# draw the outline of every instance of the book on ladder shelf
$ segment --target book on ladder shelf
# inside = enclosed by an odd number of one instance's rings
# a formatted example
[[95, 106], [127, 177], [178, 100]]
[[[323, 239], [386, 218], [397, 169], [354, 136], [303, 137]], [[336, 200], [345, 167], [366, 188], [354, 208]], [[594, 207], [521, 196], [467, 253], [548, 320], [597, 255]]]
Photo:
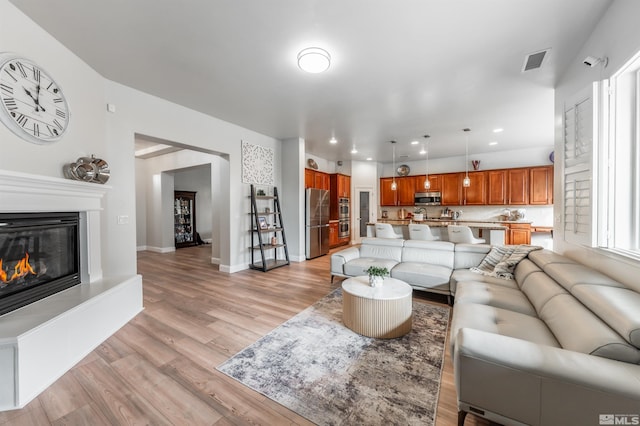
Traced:
[[279, 195], [276, 187], [257, 186], [252, 184], [250, 197], [251, 201], [251, 230], [251, 259], [250, 268], [265, 272], [272, 269], [290, 264], [285, 232], [282, 216]]

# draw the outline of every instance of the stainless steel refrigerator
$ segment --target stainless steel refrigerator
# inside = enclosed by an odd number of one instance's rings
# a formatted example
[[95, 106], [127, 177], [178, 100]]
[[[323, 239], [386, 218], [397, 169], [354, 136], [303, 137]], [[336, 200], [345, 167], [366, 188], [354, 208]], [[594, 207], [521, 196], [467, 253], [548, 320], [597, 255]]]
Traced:
[[306, 190], [306, 207], [305, 211], [306, 219], [306, 258], [311, 259], [329, 253], [329, 209], [330, 204], [329, 195], [329, 191], [325, 190], [310, 188]]

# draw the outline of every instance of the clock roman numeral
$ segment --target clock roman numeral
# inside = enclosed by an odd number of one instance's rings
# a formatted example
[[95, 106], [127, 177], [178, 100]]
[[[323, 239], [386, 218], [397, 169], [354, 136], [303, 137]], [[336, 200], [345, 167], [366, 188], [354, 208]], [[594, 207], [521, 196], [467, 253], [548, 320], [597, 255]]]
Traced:
[[64, 119], [65, 117], [66, 119], [66, 113], [64, 111], [57, 109], [56, 110], [56, 116], [57, 116]]
[[3, 100], [7, 110], [9, 111], [18, 109], [18, 107], [14, 98], [4, 98]]
[[54, 118], [53, 122], [61, 131], [63, 128], [63, 126], [55, 119]]
[[40, 83], [41, 72], [40, 71], [37, 67], [34, 66], [33, 69], [33, 76], [35, 81], [39, 83]]
[[25, 78], [27, 77], [27, 74], [22, 63], [17, 61], [16, 64], [16, 65], [18, 68], [24, 79]]
[[39, 136], [40, 134], [39, 127], [38, 123], [35, 123], [34, 121], [33, 128], [33, 132], [34, 136]]
[[51, 136], [57, 136], [57, 130], [48, 125], [46, 125], [46, 127], [48, 131]]
[[15, 82], [19, 81], [16, 79], [18, 78], [15, 78], [13, 74], [10, 74], [12, 73], [8, 71], [10, 70], [5, 69], [5, 71], [11, 78]]
[[56, 98], [52, 100], [54, 101], [52, 102], [56, 103], [60, 103], [62, 102], [62, 98]]
[[0, 83], [0, 90], [4, 93], [8, 94], [9, 95], [13, 95], [13, 87], [10, 86], [3, 83]]
[[15, 120], [24, 128], [28, 121], [28, 118], [23, 114], [19, 114], [17, 119]]

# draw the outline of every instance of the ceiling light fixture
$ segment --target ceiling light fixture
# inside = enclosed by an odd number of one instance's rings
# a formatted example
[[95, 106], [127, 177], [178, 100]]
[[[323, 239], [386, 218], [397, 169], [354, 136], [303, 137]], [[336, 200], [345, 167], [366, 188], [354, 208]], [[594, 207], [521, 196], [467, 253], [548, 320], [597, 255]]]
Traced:
[[356, 154], [358, 152], [356, 148], [356, 146], [354, 143], [352, 150], [351, 149], [351, 154]]
[[465, 148], [465, 177], [463, 180], [463, 187], [469, 187], [470, 185], [470, 179], [468, 175], [468, 142], [469, 138], [468, 134], [470, 131], [469, 127], [462, 130], [464, 131], [466, 135]]
[[493, 130], [494, 133], [498, 133], [503, 132], [504, 129], [502, 128], [497, 128]]
[[392, 171], [393, 179], [391, 186], [391, 190], [396, 192], [397, 188], [397, 185], [395, 179], [396, 168], [395, 165], [395, 147], [396, 141], [391, 141], [392, 147], [393, 163], [393, 167]]
[[329, 68], [331, 59], [329, 54], [326, 50], [316, 47], [309, 47], [300, 51], [297, 56], [299, 68], [308, 73], [320, 73], [325, 71]]
[[337, 144], [338, 141], [337, 141], [335, 137], [332, 137], [329, 142], [332, 144]]
[[488, 143], [490, 146], [494, 146], [498, 144], [498, 142], [496, 141], [492, 141]]
[[368, 161], [372, 161], [372, 157], [367, 157], [366, 160]]
[[417, 145], [419, 142], [416, 140], [415, 140], [410, 143], [413, 145]]
[[430, 185], [428, 169], [428, 139], [431, 135], [424, 135], [424, 137], [427, 142], [426, 141], [427, 148], [425, 153], [426, 155], [426, 175], [424, 183], [424, 189], [430, 189]]

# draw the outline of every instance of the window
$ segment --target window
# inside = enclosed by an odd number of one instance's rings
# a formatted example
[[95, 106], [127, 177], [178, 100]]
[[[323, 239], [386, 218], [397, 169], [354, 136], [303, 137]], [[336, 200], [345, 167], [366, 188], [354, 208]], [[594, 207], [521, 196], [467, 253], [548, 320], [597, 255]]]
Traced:
[[624, 256], [640, 260], [640, 51], [635, 57], [607, 80], [593, 83], [565, 103], [563, 118], [564, 124], [564, 239], [569, 242], [603, 249]]
[[598, 245], [624, 255], [640, 259], [640, 97], [640, 51], [636, 56], [611, 77], [609, 94], [608, 135], [601, 148], [603, 159], [600, 163], [604, 178], [599, 183], [598, 193], [600, 213], [598, 217], [604, 231], [598, 234]]

